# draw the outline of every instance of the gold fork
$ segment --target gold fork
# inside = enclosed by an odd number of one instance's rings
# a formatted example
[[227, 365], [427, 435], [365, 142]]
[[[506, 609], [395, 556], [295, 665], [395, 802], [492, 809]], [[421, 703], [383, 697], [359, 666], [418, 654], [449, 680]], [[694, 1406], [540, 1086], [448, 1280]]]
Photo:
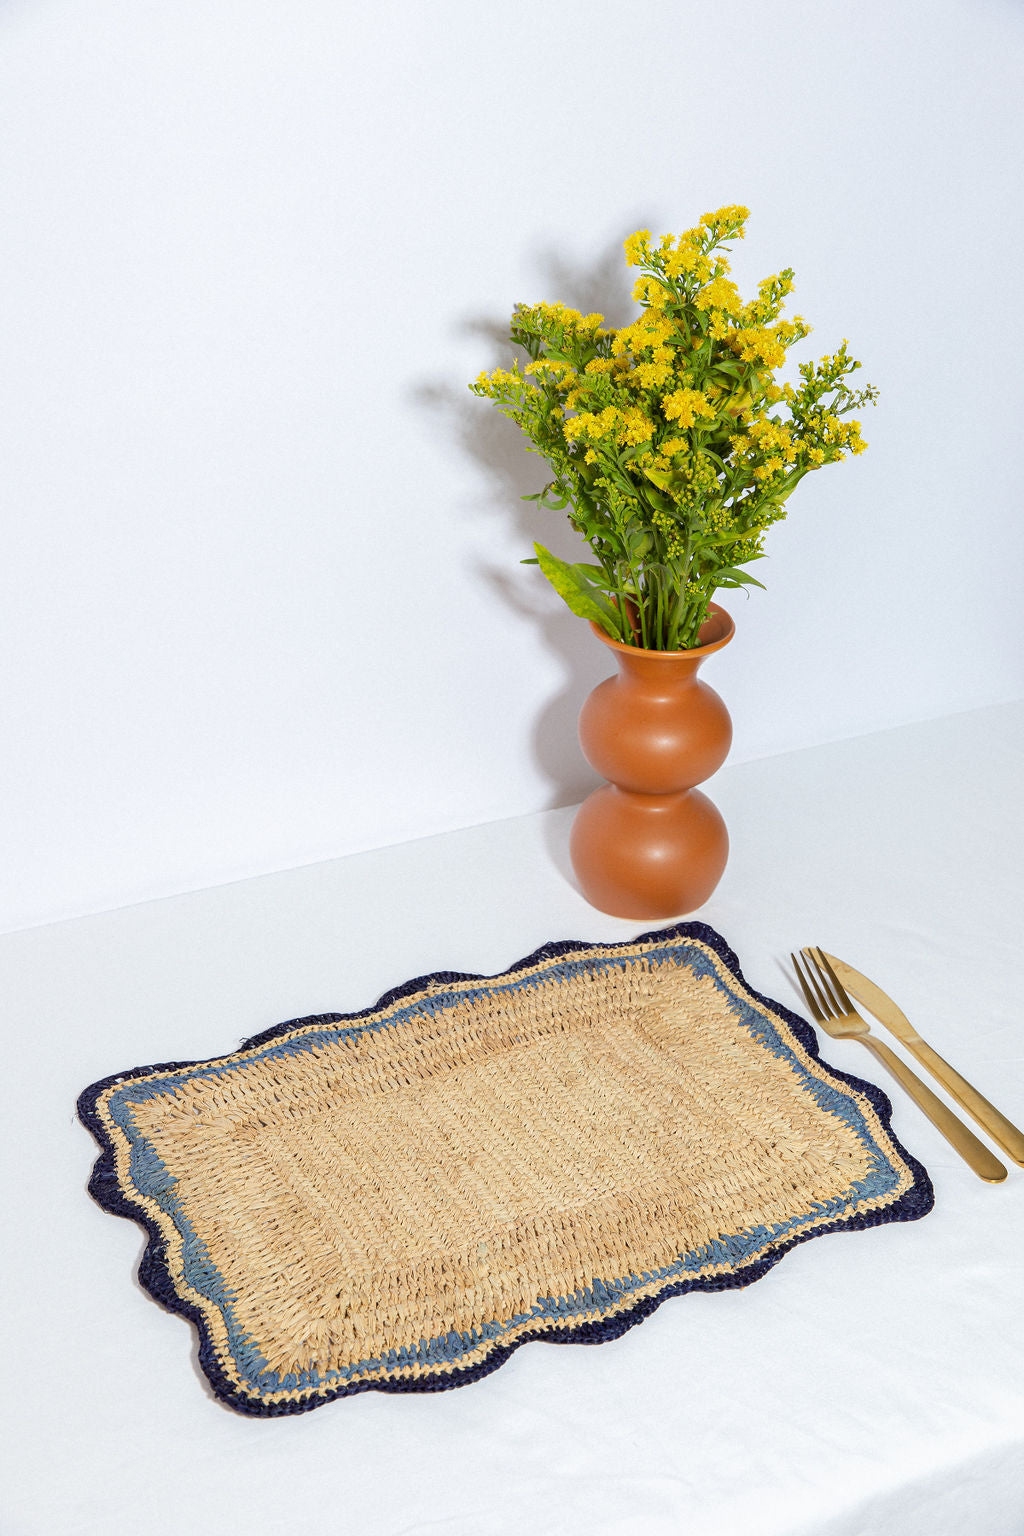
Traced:
[[820, 950], [804, 947], [801, 952], [804, 958], [803, 968], [795, 953], [791, 955], [799, 982], [813, 1016], [826, 1032], [836, 1038], [856, 1038], [871, 1050], [896, 1078], [925, 1114], [979, 1177], [989, 1182], [1000, 1182], [1007, 1177], [1007, 1169], [969, 1129], [890, 1048], [870, 1033], [869, 1025], [855, 1012], [853, 1004], [828, 961]]

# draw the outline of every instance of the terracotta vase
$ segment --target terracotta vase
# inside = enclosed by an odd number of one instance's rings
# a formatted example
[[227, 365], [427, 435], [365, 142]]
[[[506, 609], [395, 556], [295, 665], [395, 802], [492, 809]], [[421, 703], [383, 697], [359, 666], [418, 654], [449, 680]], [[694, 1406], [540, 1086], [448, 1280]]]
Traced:
[[579, 718], [579, 738], [585, 757], [609, 782], [593, 792], [578, 810], [570, 836], [570, 857], [584, 896], [594, 907], [617, 916], [642, 919], [680, 916], [702, 905], [717, 885], [727, 862], [728, 838], [724, 820], [712, 802], [695, 787], [712, 775], [725, 760], [732, 740], [731, 721], [722, 699], [696, 675], [704, 660], [731, 641], [735, 625], [727, 612], [712, 602], [696, 648], [671, 653], [640, 649], [614, 641], [593, 623], [594, 635], [614, 653], [619, 673], [598, 685], [585, 701]]

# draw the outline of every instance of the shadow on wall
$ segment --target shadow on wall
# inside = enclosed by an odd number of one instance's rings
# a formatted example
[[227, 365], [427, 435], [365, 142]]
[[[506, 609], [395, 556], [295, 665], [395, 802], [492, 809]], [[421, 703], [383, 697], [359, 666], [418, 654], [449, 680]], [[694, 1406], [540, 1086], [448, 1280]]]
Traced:
[[[581, 703], [592, 688], [611, 671], [606, 654], [583, 621], [572, 614], [534, 567], [499, 565], [480, 559], [474, 572], [482, 583], [541, 634], [565, 675], [561, 690], [544, 705], [531, 728], [531, 747], [536, 764], [551, 786], [546, 808], [576, 804], [599, 782], [579, 752], [575, 726]], [[493, 404], [470, 393], [465, 384], [445, 380], [420, 384], [413, 392], [413, 403], [445, 421], [447, 429], [481, 472], [492, 493], [466, 510], [477, 520], [482, 510], [500, 518], [525, 556], [532, 555], [535, 540], [543, 543], [564, 559], [588, 559], [588, 550], [562, 513], [547, 512], [520, 498], [540, 490], [552, 474], [545, 460], [529, 450], [526, 437]], [[621, 241], [614, 242], [593, 264], [576, 268], [551, 249], [538, 253], [539, 289], [585, 314], [599, 311], [616, 328], [634, 319], [630, 276], [624, 264]], [[456, 334], [486, 341], [474, 374], [508, 366], [514, 354], [524, 363], [528, 356], [508, 340], [512, 305], [500, 319], [470, 315], [455, 325]]]

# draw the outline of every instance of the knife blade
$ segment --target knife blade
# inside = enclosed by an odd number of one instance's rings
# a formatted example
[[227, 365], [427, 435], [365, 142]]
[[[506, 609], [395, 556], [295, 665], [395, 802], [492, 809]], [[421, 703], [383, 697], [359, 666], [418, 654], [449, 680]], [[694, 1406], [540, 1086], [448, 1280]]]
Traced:
[[923, 1039], [894, 1001], [878, 986], [850, 965], [832, 954], [822, 950], [846, 990], [871, 1013], [925, 1066], [967, 1113], [971, 1115], [1014, 1162], [1024, 1167], [1024, 1134], [997, 1109]]

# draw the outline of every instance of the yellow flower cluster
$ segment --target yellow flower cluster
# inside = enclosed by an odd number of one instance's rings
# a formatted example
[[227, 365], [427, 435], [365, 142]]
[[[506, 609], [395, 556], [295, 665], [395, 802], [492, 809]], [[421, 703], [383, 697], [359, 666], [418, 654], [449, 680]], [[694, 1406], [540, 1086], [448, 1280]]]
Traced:
[[860, 423], [856, 421], [842, 422], [838, 416], [831, 412], [821, 412], [807, 416], [805, 424], [818, 439], [817, 446], [808, 449], [808, 456], [821, 463], [816, 453], [824, 449], [824, 458], [830, 450], [839, 458], [845, 449], [854, 454], [863, 453], [868, 446], [861, 436]]
[[613, 407], [609, 406], [599, 413], [583, 411], [565, 422], [564, 432], [567, 440], [585, 439], [593, 442], [597, 442], [610, 435], [620, 420], [620, 413]]
[[698, 261], [702, 261], [705, 275], [710, 275], [710, 265], [705, 258], [699, 256], [698, 250], [684, 235], [676, 248], [668, 253], [665, 258], [665, 272], [668, 277], [686, 276], [696, 271]]
[[728, 315], [737, 316], [742, 312], [743, 306], [738, 290], [733, 282], [720, 274], [694, 294], [693, 302], [696, 308], [703, 311], [717, 309]]
[[655, 389], [668, 382], [672, 377], [672, 370], [668, 362], [640, 362], [633, 368], [629, 379], [644, 391]]
[[713, 417], [716, 413], [704, 394], [697, 390], [687, 388], [675, 390], [662, 399], [662, 408], [667, 420], [676, 421], [683, 427], [692, 427], [697, 416]]
[[868, 445], [860, 437], [860, 427], [858, 422], [843, 423], [834, 413], [817, 413], [807, 417], [802, 426], [809, 436], [797, 437], [788, 425], [762, 417], [752, 422], [746, 434], [733, 434], [729, 440], [735, 460], [750, 463], [753, 476], [761, 484], [784, 475], [802, 454], [813, 465], [840, 460], [845, 452], [862, 453]]
[[592, 339], [602, 334], [601, 327], [604, 316], [595, 312], [584, 315], [578, 310], [557, 302], [551, 303], [540, 303], [530, 306], [517, 306], [518, 318], [533, 325], [541, 324], [551, 328], [559, 329], [581, 340]]
[[782, 473], [784, 465], [781, 459], [776, 456], [754, 467], [752, 472], [757, 481], [763, 483]]
[[517, 364], [513, 364], [512, 370], [497, 368], [488, 373], [483, 371], [477, 378], [475, 387], [480, 393], [493, 396], [497, 396], [504, 391], [521, 388], [524, 382], [523, 375], [519, 372]]
[[744, 362], [762, 362], [770, 368], [780, 367], [785, 361], [786, 350], [783, 342], [775, 331], [759, 326], [747, 326], [734, 331], [726, 338], [728, 347]]
[[[621, 410], [609, 405], [600, 412], [583, 411], [565, 422], [564, 433], [568, 441], [583, 440], [595, 443], [614, 437], [619, 446], [631, 446], [650, 440], [654, 433], [654, 425], [647, 414], [638, 408], [632, 407]], [[588, 457], [587, 462], [594, 461]]]
[[793, 288], [794, 275], [792, 269], [786, 269], [782, 272], [771, 276], [761, 281], [758, 286], [758, 299], [742, 309], [740, 317], [742, 323], [754, 325], [765, 324], [778, 316], [784, 301]]
[[829, 446], [845, 449], [856, 455], [865, 451], [868, 445], [861, 437], [859, 421], [853, 421], [846, 423], [838, 423], [836, 427], [830, 428], [828, 436]]
[[714, 232], [720, 229], [732, 229], [734, 238], [745, 238], [745, 224], [750, 215], [750, 210], [744, 205], [727, 205], [712, 213], [704, 213], [701, 218], [701, 225]]
[[554, 382], [567, 373], [575, 373], [572, 364], [565, 360], [544, 357], [528, 363], [525, 368], [525, 374], [538, 376], [549, 375]]
[[654, 424], [644, 411], [634, 407], [622, 412], [619, 440], [620, 445], [629, 446], [650, 440], [654, 434]]
[[749, 440], [764, 454], [776, 448], [781, 454], [784, 462], [791, 463], [796, 459], [797, 448], [793, 441], [791, 432], [785, 425], [763, 418], [752, 423], [748, 430]]
[[672, 349], [666, 344], [675, 338], [675, 328], [671, 319], [658, 311], [647, 309], [631, 324], [615, 332], [612, 349], [615, 356], [621, 356], [628, 352], [638, 353], [652, 348], [655, 361], [671, 361]]
[[624, 241], [624, 250], [627, 264], [633, 266], [643, 265], [650, 253], [651, 231], [645, 229], [636, 232]]
[[[706, 253], [723, 239], [744, 238], [746, 221], [750, 210], [740, 205], [728, 205], [712, 213], [704, 214], [698, 226], [686, 231], [677, 238], [670, 235], [663, 236], [658, 252], [664, 264], [665, 275], [670, 278], [694, 276], [702, 283], [728, 270], [728, 264], [721, 256], [714, 266]], [[650, 233], [645, 231], [646, 242], [638, 245], [636, 235], [626, 242], [627, 261], [638, 266], [650, 255]], [[631, 259], [631, 252], [642, 256], [640, 260]]]
[[646, 304], [654, 308], [664, 307], [668, 297], [665, 288], [655, 277], [646, 276], [637, 279], [632, 290], [631, 296], [634, 302]]

